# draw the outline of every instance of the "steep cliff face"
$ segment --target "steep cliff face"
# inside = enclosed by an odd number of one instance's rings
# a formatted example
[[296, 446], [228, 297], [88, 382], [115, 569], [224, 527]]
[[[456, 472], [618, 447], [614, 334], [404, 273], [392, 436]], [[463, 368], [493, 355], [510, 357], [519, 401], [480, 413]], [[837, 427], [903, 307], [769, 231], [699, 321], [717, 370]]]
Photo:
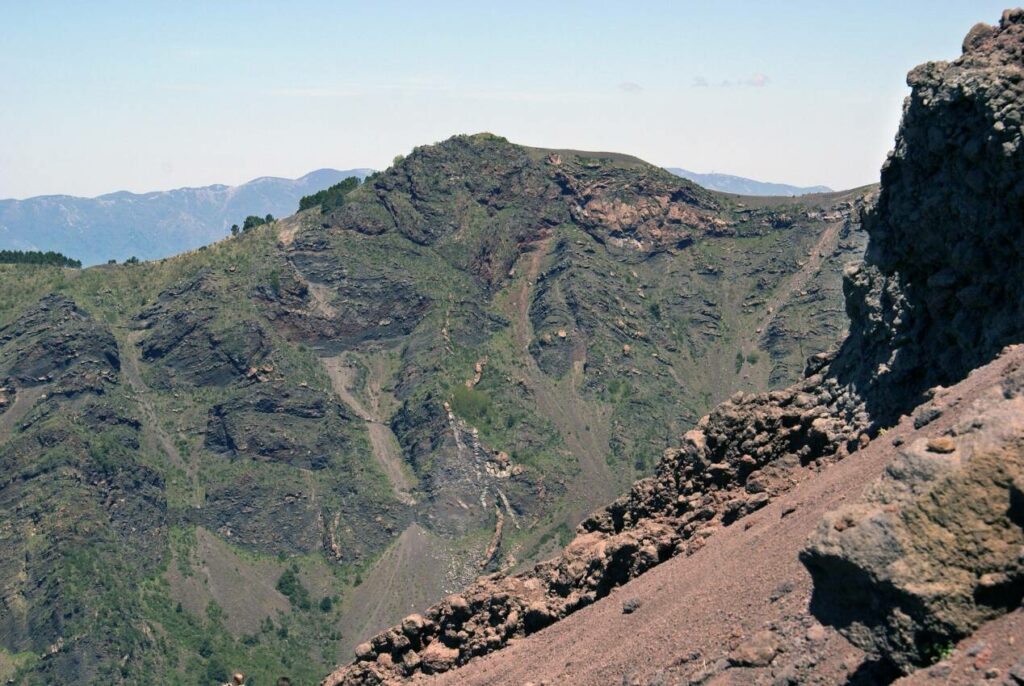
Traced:
[[[683, 447], [666, 451], [653, 477], [637, 482], [628, 494], [584, 521], [562, 555], [517, 576], [486, 576], [468, 589], [358, 647], [356, 663], [329, 676], [325, 684], [375, 684], [421, 672], [442, 673], [534, 632], [609, 594], [613, 589], [673, 556], [697, 552], [714, 532], [763, 507], [790, 488], [800, 467], [824, 468], [868, 446], [901, 417], [935, 394], [928, 389], [961, 381], [972, 369], [990, 361], [1008, 344], [1024, 340], [1024, 203], [1024, 153], [1020, 148], [1024, 12], [1006, 12], [998, 28], [977, 26], [966, 39], [964, 57], [951, 64], [933, 63], [915, 69], [896, 148], [883, 168], [881, 190], [860, 204], [855, 217], [871, 235], [865, 262], [848, 268], [843, 279], [851, 333], [838, 350], [810, 358], [804, 379], [786, 390], [756, 395], [739, 393], [704, 417], [685, 437]], [[972, 439], [970, 427], [956, 428], [965, 438], [914, 448], [888, 478], [899, 485], [879, 488], [872, 503], [854, 514], [829, 520], [803, 557], [816, 581], [814, 612], [878, 658], [904, 668], [927, 661], [930, 649], [965, 635], [981, 621], [1020, 603], [1020, 436], [1016, 423], [1003, 421], [1019, 412], [1017, 393], [1008, 391], [1003, 405], [979, 411], [972, 421], [1005, 424], [1005, 432]], [[987, 522], [983, 531], [954, 526], [940, 503], [957, 503], [955, 511]], [[932, 454], [956, 453], [944, 466], [920, 467]], [[930, 407], [913, 424], [922, 428], [941, 410]], [[869, 532], [896, 528], [885, 543]], [[958, 598], [952, 607], [942, 601], [944, 588]], [[947, 587], [939, 583], [947, 574], [964, 577]], [[902, 490], [905, 503], [885, 494]], [[894, 563], [905, 565], [900, 573], [886, 571]], [[935, 583], [923, 589], [921, 575]], [[887, 525], [887, 516], [904, 523]]]
[[[861, 361], [879, 366], [860, 370], [860, 392], [876, 425], [914, 405], [925, 389], [958, 381], [972, 369], [990, 360], [1004, 345], [1024, 339], [1024, 151], [1020, 150], [1024, 87], [1024, 10], [1006, 11], [997, 27], [979, 24], [966, 36], [963, 56], [951, 63], [929, 63], [909, 73], [911, 89], [896, 149], [884, 167], [878, 204], [864, 216], [871, 237], [865, 267], [849, 273], [850, 292], [865, 294], [869, 307], [855, 311], [850, 344], [871, 339]], [[803, 555], [816, 581], [815, 613], [837, 625], [856, 643], [907, 669], [933, 660], [943, 648], [973, 631], [983, 621], [1017, 606], [1024, 595], [1021, 504], [1022, 454], [1018, 376], [1007, 377], [999, 397], [940, 440], [902, 448], [890, 472], [861, 503], [828, 518]], [[919, 417], [924, 424], [943, 409]]]
[[1023, 29], [1016, 11], [1005, 14], [998, 28], [979, 23], [965, 39], [963, 56], [952, 63], [932, 62], [910, 71], [907, 83], [912, 87], [895, 147], [882, 169], [882, 187], [875, 204], [864, 212], [863, 223], [871, 238], [864, 266], [851, 269], [846, 277], [852, 331], [842, 360], [834, 366], [837, 377], [853, 381], [877, 424], [890, 422], [896, 414], [920, 402], [922, 391], [937, 384], [948, 384], [988, 361], [1006, 344], [1019, 340], [1024, 326], [1024, 293], [1019, 286], [1024, 269], [1024, 232], [1020, 231], [1024, 208], [1024, 156], [1021, 152], [1021, 111], [1024, 98], [1020, 49]]

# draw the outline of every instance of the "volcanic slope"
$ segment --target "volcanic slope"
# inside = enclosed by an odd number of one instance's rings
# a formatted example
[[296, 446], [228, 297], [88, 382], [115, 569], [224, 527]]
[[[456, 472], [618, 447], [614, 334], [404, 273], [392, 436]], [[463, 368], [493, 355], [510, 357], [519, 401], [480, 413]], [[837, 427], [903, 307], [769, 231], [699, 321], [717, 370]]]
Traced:
[[681, 432], [729, 392], [759, 390], [795, 381], [806, 357], [826, 350], [842, 337], [841, 264], [859, 256], [865, 243], [852, 208], [861, 191], [783, 201], [718, 196], [629, 156], [530, 149], [481, 133], [419, 148], [327, 209], [318, 207], [190, 253], [156, 262], [72, 270], [0, 265], [0, 536], [8, 553], [0, 562], [0, 669], [17, 682], [150, 683], [155, 673], [166, 683], [214, 682], [238, 668], [262, 682], [287, 672], [298, 682], [314, 681], [348, 656], [353, 646], [432, 598], [459, 590], [480, 572], [525, 566], [558, 550], [586, 514], [645, 473]]
[[356, 686], [412, 680], [455, 684], [791, 684], [814, 683], [883, 684], [909, 674], [905, 683], [1022, 683], [1020, 612], [1024, 591], [1024, 274], [1024, 138], [1024, 9], [1007, 10], [997, 26], [978, 24], [967, 34], [960, 59], [914, 68], [895, 149], [883, 166], [880, 189], [859, 207], [859, 219], [870, 237], [864, 261], [843, 271], [850, 333], [838, 350], [811, 358], [803, 379], [786, 389], [757, 394], [737, 393], [705, 416], [659, 462], [654, 476], [636, 482], [626, 495], [588, 517], [560, 555], [517, 574], [492, 574], [356, 647], [356, 660], [327, 677], [325, 686]]

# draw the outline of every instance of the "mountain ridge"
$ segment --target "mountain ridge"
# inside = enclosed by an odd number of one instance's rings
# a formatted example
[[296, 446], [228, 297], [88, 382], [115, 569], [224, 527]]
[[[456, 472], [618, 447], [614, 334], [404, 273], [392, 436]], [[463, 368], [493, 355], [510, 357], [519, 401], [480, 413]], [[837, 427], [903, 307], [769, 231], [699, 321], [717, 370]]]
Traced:
[[667, 171], [692, 181], [710, 190], [741, 195], [760, 196], [797, 196], [818, 193], [824, 193], [835, 192], [830, 187], [822, 185], [806, 186], [798, 186], [784, 183], [760, 181], [740, 176], [720, 173], [700, 173], [677, 167], [666, 167]]
[[[629, 492], [584, 520], [560, 555], [517, 573], [482, 576], [470, 586], [358, 645], [354, 661], [326, 677], [324, 686], [361, 686], [410, 682], [499, 684], [542, 683], [802, 684], [811, 683], [884, 684], [916, 671], [912, 683], [980, 683], [983, 679], [1019, 683], [1024, 672], [1017, 641], [1024, 588], [1024, 295], [1019, 288], [1024, 261], [1021, 214], [1024, 162], [1021, 125], [1024, 9], [1005, 10], [998, 25], [977, 24], [966, 36], [961, 57], [952, 62], [929, 62], [912, 70], [895, 148], [883, 165], [880, 187], [859, 200], [846, 222], [862, 225], [870, 237], [864, 259], [842, 270], [849, 333], [835, 349], [809, 358], [801, 380], [784, 389], [754, 394], [738, 392], [703, 416], [658, 463], [655, 475], [635, 482]], [[990, 621], [1017, 628], [999, 648], [969, 640]], [[622, 641], [632, 625], [645, 642]]]
[[[526, 566], [560, 548], [580, 519], [649, 468], [673, 437], [731, 390], [775, 388], [799, 376], [806, 354], [827, 350], [841, 335], [841, 265], [864, 248], [864, 235], [848, 222], [857, 194], [736, 202], [625, 155], [528, 149], [487, 133], [418, 148], [326, 208], [316, 207], [166, 260], [71, 271], [21, 265], [0, 267], [0, 364], [0, 461], [21, 479], [0, 485], [4, 543], [17, 552], [4, 561], [0, 640], [7, 651], [24, 656], [24, 677], [135, 683], [158, 670], [172, 683], [191, 683], [229, 663], [268, 680], [276, 671], [311, 682], [336, 665], [359, 640], [402, 618], [412, 606], [457, 590], [479, 573]], [[124, 487], [112, 474], [136, 474], [140, 489], [122, 501]], [[120, 508], [132, 508], [136, 532], [124, 531]], [[135, 570], [119, 562], [142, 553], [146, 562]], [[233, 591], [242, 578], [253, 590], [243, 598]]]
[[165, 258], [212, 243], [226, 235], [231, 224], [242, 222], [246, 216], [288, 216], [296, 210], [300, 198], [325, 188], [349, 176], [363, 178], [373, 170], [365, 169], [337, 170], [322, 168], [293, 179], [265, 176], [234, 186], [219, 184], [145, 192], [117, 191], [89, 198], [67, 195], [46, 195], [23, 199], [0, 199], [0, 245], [8, 249], [27, 250], [55, 250], [81, 260], [86, 266], [135, 257], [142, 259]]

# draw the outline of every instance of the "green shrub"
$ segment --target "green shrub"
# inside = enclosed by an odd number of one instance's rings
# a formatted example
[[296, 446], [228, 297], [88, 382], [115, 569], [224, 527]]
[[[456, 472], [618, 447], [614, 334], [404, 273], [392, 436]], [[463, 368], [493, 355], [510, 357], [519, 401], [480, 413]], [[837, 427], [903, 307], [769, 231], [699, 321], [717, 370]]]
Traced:
[[[275, 219], [272, 214], [268, 214], [264, 217], [262, 217], [251, 215], [246, 217], [244, 221], [241, 229], [243, 233], [247, 233], [260, 226], [271, 223], [276, 220]], [[234, 227], [232, 230], [234, 234]]]
[[488, 416], [491, 405], [490, 397], [484, 392], [460, 384], [455, 389], [453, 393], [452, 408], [455, 414], [464, 419], [471, 421], [481, 421]]
[[302, 610], [308, 610], [312, 607], [309, 592], [302, 583], [298, 575], [298, 568], [294, 564], [283, 572], [276, 585], [276, 589], [287, 598], [292, 606]]
[[299, 212], [319, 205], [324, 213], [343, 205], [347, 195], [359, 185], [359, 179], [353, 176], [311, 195], [302, 197], [299, 204]]

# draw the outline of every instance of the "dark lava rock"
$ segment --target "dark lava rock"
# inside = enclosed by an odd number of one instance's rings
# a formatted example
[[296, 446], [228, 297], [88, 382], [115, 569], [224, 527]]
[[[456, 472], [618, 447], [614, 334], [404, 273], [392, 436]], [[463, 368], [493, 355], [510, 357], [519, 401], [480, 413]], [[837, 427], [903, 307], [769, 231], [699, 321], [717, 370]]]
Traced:
[[249, 319], [236, 319], [223, 311], [217, 287], [208, 272], [204, 272], [162, 293], [155, 304], [143, 311], [137, 318], [137, 324], [147, 330], [140, 343], [143, 361], [154, 363], [159, 382], [169, 385], [180, 383], [202, 386], [223, 386], [243, 377], [269, 355], [271, 347], [268, 335], [258, 323]]
[[336, 403], [329, 403], [321, 393], [303, 387], [291, 387], [281, 383], [257, 383], [249, 386], [244, 393], [227, 402], [213, 406], [209, 413], [206, 431], [205, 446], [214, 452], [260, 460], [277, 461], [316, 470], [329, 467], [331, 454], [343, 450], [347, 439], [339, 426], [349, 420]]
[[72, 396], [88, 391], [102, 393], [107, 384], [115, 382], [121, 366], [116, 342], [110, 330], [75, 305], [73, 301], [61, 295], [50, 295], [9, 325], [0, 330], [0, 379], [11, 379], [11, 385], [27, 387], [54, 383], [54, 392]]

